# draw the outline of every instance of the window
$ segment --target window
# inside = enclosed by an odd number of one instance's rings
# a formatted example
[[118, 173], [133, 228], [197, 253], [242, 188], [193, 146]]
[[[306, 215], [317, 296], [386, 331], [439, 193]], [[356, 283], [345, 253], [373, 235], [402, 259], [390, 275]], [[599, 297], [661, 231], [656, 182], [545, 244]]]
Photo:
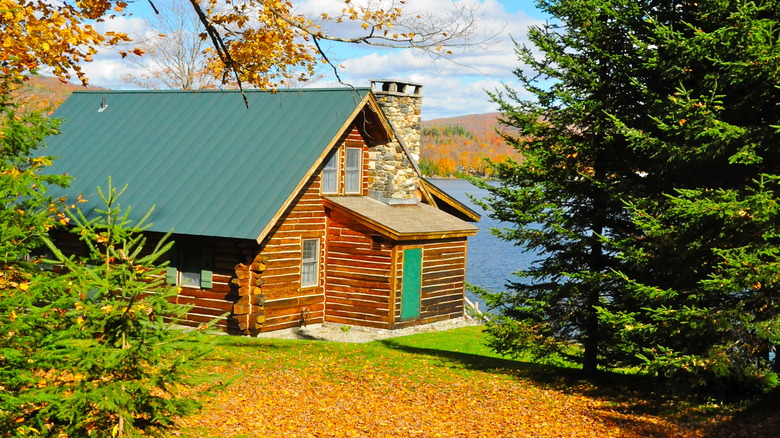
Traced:
[[166, 282], [170, 284], [175, 284], [183, 287], [207, 289], [212, 287], [212, 246], [210, 241], [192, 239], [180, 238], [177, 242], [173, 250], [173, 256], [171, 261], [171, 265], [168, 269], [166, 275]]
[[318, 270], [319, 248], [319, 239], [304, 239], [302, 249], [301, 285], [304, 287], [318, 286]]
[[346, 163], [345, 186], [345, 193], [360, 193], [362, 186], [361, 181], [362, 153], [362, 149], [358, 148], [346, 148]]
[[338, 148], [331, 156], [326, 163], [322, 171], [322, 193], [338, 193]]

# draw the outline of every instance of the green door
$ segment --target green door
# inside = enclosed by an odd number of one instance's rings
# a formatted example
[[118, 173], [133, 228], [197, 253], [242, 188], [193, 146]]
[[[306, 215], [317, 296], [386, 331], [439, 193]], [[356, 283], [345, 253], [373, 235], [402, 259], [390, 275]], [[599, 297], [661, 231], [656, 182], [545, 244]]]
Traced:
[[412, 248], [403, 250], [403, 275], [401, 305], [401, 319], [415, 318], [420, 316], [421, 290], [422, 252], [422, 248]]

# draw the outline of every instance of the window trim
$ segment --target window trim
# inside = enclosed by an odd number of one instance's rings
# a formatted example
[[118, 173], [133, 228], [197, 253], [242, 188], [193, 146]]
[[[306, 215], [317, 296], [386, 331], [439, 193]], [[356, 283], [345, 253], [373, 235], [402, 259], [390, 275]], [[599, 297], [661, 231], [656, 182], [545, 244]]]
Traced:
[[[301, 275], [300, 279], [302, 288], [319, 287], [319, 274], [320, 242], [320, 238], [303, 238], [301, 242]], [[309, 259], [306, 258], [307, 244], [314, 244], [313, 253], [313, 257]], [[306, 276], [309, 271], [305, 267], [313, 265], [313, 278], [309, 279]]]
[[[321, 193], [326, 194], [338, 194], [339, 190], [339, 181], [340, 159], [339, 149], [336, 149], [332, 154], [330, 158], [326, 162], [322, 169], [321, 176]], [[333, 170], [333, 182], [334, 186], [332, 190], [326, 189], [325, 184], [325, 177], [326, 169], [329, 171]], [[332, 165], [332, 169], [328, 167]]]
[[[362, 192], [363, 149], [354, 147], [346, 147], [345, 160], [344, 185], [345, 194], [361, 194]], [[350, 168], [349, 163], [350, 151], [357, 151], [357, 159], [356, 168]], [[357, 172], [353, 173], [355, 180], [356, 186], [355, 190], [350, 191], [350, 184], [351, 180], [350, 175], [351, 172]]]

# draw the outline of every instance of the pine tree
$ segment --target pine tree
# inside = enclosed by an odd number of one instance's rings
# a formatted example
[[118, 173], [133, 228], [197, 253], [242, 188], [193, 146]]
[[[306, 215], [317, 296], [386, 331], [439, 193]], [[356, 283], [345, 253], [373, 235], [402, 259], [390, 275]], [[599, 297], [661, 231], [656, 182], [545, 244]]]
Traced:
[[176, 288], [165, 284], [165, 266], [158, 260], [174, 244], [164, 239], [150, 248], [144, 236], [145, 218], [133, 224], [128, 218], [130, 210], [121, 208], [117, 202], [120, 195], [109, 179], [108, 190], [98, 192], [105, 205], [95, 208], [90, 220], [74, 205], [67, 210], [72, 229], [87, 246], [87, 255], [80, 257], [63, 255], [44, 234], [38, 238], [54, 256], [46, 262], [58, 265], [63, 272], [56, 274], [46, 271], [4, 269], [3, 274], [16, 273], [15, 278], [0, 287], [0, 386], [4, 390], [0, 402], [0, 436], [85, 436], [108, 437], [167, 436], [179, 417], [193, 411], [199, 404], [184, 392], [197, 378], [196, 366], [209, 348], [200, 331], [182, 330], [176, 326], [187, 309], [169, 299], [177, 294]]
[[[518, 69], [516, 74], [524, 88], [533, 94], [534, 100], [521, 100], [516, 92], [510, 89], [492, 96], [501, 106], [505, 124], [519, 128], [519, 135], [504, 137], [524, 156], [521, 162], [496, 163], [494, 173], [502, 178], [502, 186], [495, 188], [483, 184], [493, 195], [484, 202], [495, 218], [514, 224], [516, 228], [501, 230], [501, 236], [539, 254], [541, 259], [525, 272], [518, 273], [527, 281], [510, 284], [510, 292], [488, 296], [488, 304], [501, 310], [505, 318], [490, 324], [494, 348], [505, 353], [534, 352], [538, 357], [553, 353], [571, 355], [589, 373], [596, 371], [599, 361], [611, 356], [609, 336], [598, 321], [597, 307], [610, 307], [620, 299], [619, 287], [612, 274], [622, 264], [615, 251], [604, 243], [603, 236], [622, 236], [634, 229], [622, 200], [629, 193], [642, 190], [644, 181], [637, 171], [638, 156], [618, 130], [611, 114], [636, 114], [641, 108], [641, 89], [632, 81], [641, 59], [631, 33], [643, 17], [642, 2], [589, 0], [575, 2], [559, 1], [539, 2], [540, 6], [561, 21], [530, 30], [529, 39], [543, 55], [528, 47], [517, 49], [521, 63], [530, 67], [531, 73]], [[581, 350], [572, 350], [573, 344], [581, 345]]]
[[517, 225], [501, 234], [540, 254], [540, 262], [522, 274], [527, 282], [511, 285], [510, 291], [489, 297], [505, 317], [490, 324], [494, 347], [500, 351], [574, 351], [591, 371], [598, 360], [606, 366], [638, 365], [655, 374], [684, 378], [709, 389], [743, 390], [773, 385], [776, 377], [768, 368], [769, 352], [778, 341], [777, 232], [776, 198], [780, 159], [778, 147], [780, 50], [777, 25], [780, 1], [678, 2], [603, 0], [539, 1], [539, 6], [556, 18], [553, 24], [531, 30], [529, 37], [535, 48], [519, 48], [520, 61], [530, 66], [532, 74], [516, 71], [521, 83], [535, 98], [524, 102], [513, 89], [493, 96], [501, 105], [507, 124], [520, 128], [520, 136], [507, 138], [526, 159], [495, 168], [505, 181], [485, 202], [495, 217]]
[[603, 313], [603, 320], [614, 328], [625, 341], [625, 347], [638, 353], [649, 371], [683, 380], [688, 384], [722, 392], [753, 390], [774, 386], [778, 377], [770, 369], [770, 348], [778, 343], [780, 290], [777, 251], [779, 218], [777, 212], [780, 153], [778, 145], [780, 63], [779, 27], [780, 1], [684, 2], [679, 6], [684, 17], [675, 22], [653, 21], [653, 33], [648, 45], [647, 67], [661, 73], [669, 90], [645, 88], [654, 129], [639, 129], [627, 121], [622, 127], [636, 149], [644, 150], [657, 164], [646, 175], [668, 197], [637, 199], [631, 207], [643, 239], [629, 238], [622, 242], [622, 249], [632, 264], [626, 296], [637, 304], [633, 309]]

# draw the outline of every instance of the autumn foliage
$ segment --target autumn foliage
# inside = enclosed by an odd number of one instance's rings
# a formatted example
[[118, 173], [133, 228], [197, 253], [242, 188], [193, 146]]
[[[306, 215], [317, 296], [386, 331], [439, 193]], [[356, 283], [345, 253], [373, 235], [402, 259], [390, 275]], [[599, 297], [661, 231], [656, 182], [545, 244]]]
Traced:
[[520, 155], [503, 140], [499, 133], [498, 113], [490, 113], [427, 121], [422, 122], [421, 155], [420, 165], [423, 173], [429, 176], [451, 176], [460, 173], [488, 177], [492, 176], [492, 169], [487, 164], [486, 159], [496, 162], [504, 162], [507, 158], [518, 159]]
[[[200, 413], [181, 419], [181, 436], [258, 437], [367, 437], [470, 438], [561, 437], [686, 438], [744, 436], [763, 436], [759, 427], [742, 428], [721, 405], [706, 404], [688, 408], [683, 404], [675, 405], [672, 399], [642, 395], [639, 376], [613, 376], [608, 378], [612, 390], [601, 390], [589, 382], [577, 380], [566, 369], [484, 357], [465, 346], [483, 336], [478, 326], [432, 335], [419, 335], [364, 344], [343, 344], [328, 342], [255, 339], [220, 339], [216, 355], [205, 371], [233, 383], [214, 397], [200, 397], [206, 407]], [[760, 416], [765, 427], [777, 423], [775, 415]], [[462, 341], [461, 347], [437, 347], [439, 342], [457, 342]]]

